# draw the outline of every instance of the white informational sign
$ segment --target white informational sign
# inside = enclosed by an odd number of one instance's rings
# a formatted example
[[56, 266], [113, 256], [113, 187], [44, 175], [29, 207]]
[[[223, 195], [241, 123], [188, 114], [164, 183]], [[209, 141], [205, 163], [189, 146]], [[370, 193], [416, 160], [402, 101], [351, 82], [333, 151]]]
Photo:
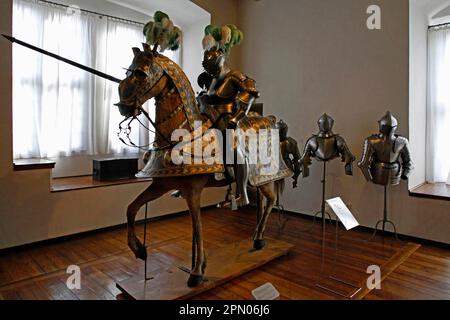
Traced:
[[254, 300], [278, 300], [280, 296], [279, 292], [276, 289], [271, 283], [267, 283], [253, 290], [252, 293]]
[[330, 208], [336, 215], [347, 230], [353, 229], [354, 228], [359, 225], [358, 221], [355, 218], [351, 212], [339, 196], [336, 198], [326, 200], [326, 202]]

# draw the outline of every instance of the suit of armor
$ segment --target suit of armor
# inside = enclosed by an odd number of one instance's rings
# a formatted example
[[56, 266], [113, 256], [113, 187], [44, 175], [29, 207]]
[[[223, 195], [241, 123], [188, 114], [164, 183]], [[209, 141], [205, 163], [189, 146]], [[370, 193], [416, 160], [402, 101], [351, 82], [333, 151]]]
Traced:
[[294, 174], [292, 177], [294, 181], [293, 184], [293, 188], [297, 188], [297, 183], [298, 177], [301, 172], [300, 159], [301, 157], [297, 142], [296, 140], [292, 138], [287, 136], [288, 130], [288, 126], [284, 121], [280, 120], [277, 125], [279, 131], [280, 141], [280, 150], [284, 161], [288, 167]]
[[[246, 116], [254, 100], [259, 97], [259, 93], [256, 88], [255, 81], [244, 75], [242, 72], [228, 69], [225, 65], [225, 53], [219, 49], [211, 49], [204, 52], [203, 66], [205, 71], [198, 77], [198, 83], [202, 90], [197, 99], [199, 103], [201, 112], [211, 118], [216, 127], [222, 130], [228, 129], [235, 129], [242, 118]], [[249, 177], [249, 169], [247, 160], [242, 150], [236, 149], [236, 165], [234, 165], [235, 175], [239, 197], [237, 200], [239, 206], [247, 205], [249, 201], [247, 193], [247, 185]], [[230, 152], [230, 150], [224, 150], [224, 157], [226, 152]]]
[[344, 139], [338, 135], [334, 134], [332, 131], [334, 121], [329, 115], [323, 114], [318, 122], [319, 129], [319, 133], [313, 136], [307, 141], [301, 160], [303, 177], [309, 177], [309, 167], [312, 162], [312, 158], [325, 162], [330, 161], [338, 157], [341, 157], [342, 161], [345, 162], [345, 173], [352, 176], [353, 172], [352, 162], [356, 159], [349, 149]]
[[388, 112], [379, 122], [380, 132], [367, 138], [364, 144], [364, 149], [362, 159], [358, 164], [364, 175], [367, 180], [379, 185], [398, 185], [401, 178], [405, 180], [409, 177], [411, 172], [414, 168], [410, 153], [407, 139], [401, 136], [395, 134], [398, 124], [397, 120]]
[[249, 111], [254, 100], [258, 98], [260, 94], [256, 88], [256, 84], [254, 80], [248, 77], [239, 71], [227, 69], [224, 64], [225, 60], [225, 55], [219, 50], [211, 50], [205, 52], [203, 64], [205, 71], [199, 76], [198, 81], [199, 86], [203, 89], [198, 98], [199, 104], [202, 112], [208, 115], [218, 113], [224, 121], [227, 128], [236, 128], [238, 123]]

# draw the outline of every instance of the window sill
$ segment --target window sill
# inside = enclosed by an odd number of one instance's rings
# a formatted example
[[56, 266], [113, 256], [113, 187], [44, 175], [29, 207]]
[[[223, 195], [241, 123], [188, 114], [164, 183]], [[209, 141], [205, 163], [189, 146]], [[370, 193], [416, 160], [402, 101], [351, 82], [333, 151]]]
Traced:
[[50, 160], [42, 159], [20, 159], [18, 160], [14, 160], [14, 171], [25, 171], [29, 170], [48, 169], [53, 169], [55, 166], [55, 162]]
[[446, 185], [445, 183], [426, 183], [419, 186], [409, 191], [410, 196], [424, 198], [442, 200], [450, 201], [450, 185]]
[[63, 192], [68, 191], [103, 187], [119, 185], [137, 183], [147, 182], [151, 182], [153, 180], [150, 178], [139, 178], [125, 179], [109, 181], [98, 181], [93, 179], [92, 174], [87, 176], [72, 177], [62, 178], [55, 178], [51, 180], [51, 192]]

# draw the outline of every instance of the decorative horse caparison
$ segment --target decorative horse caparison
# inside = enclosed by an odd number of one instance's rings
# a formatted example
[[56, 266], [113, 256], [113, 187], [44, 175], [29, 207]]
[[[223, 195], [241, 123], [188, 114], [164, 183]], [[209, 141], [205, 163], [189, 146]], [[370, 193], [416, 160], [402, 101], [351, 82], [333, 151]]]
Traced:
[[[136, 198], [128, 207], [127, 212], [128, 234], [128, 245], [138, 259], [147, 259], [147, 250], [135, 234], [135, 218], [139, 209], [145, 204], [154, 200], [173, 190], [179, 190], [182, 197], [186, 200], [192, 219], [193, 232], [192, 245], [192, 269], [187, 283], [189, 287], [195, 287], [202, 283], [207, 262], [203, 242], [203, 235], [200, 202], [202, 190], [209, 187], [222, 187], [228, 185], [230, 181], [222, 180], [218, 181], [215, 177], [215, 173], [223, 173], [225, 168], [223, 164], [187, 164], [175, 165], [170, 160], [171, 151], [174, 145], [170, 141], [171, 133], [177, 129], [185, 129], [192, 134], [193, 139], [197, 134], [193, 125], [194, 121], [203, 121], [202, 133], [212, 126], [212, 122], [201, 115], [192, 87], [186, 76], [178, 65], [144, 43], [144, 50], [133, 48], [135, 56], [125, 79], [119, 85], [120, 101], [117, 105], [121, 114], [127, 118], [133, 117], [144, 111], [141, 106], [151, 98], [155, 98], [156, 114], [154, 124], [156, 132], [155, 147], [151, 152], [144, 169], [145, 176], [153, 178], [151, 185]], [[291, 176], [292, 172], [281, 159], [277, 173], [266, 176], [253, 175], [250, 180], [256, 186], [259, 193], [259, 200], [257, 216], [258, 223], [253, 238], [253, 248], [260, 251], [265, 245], [264, 234], [268, 218], [275, 203], [277, 196], [283, 187], [284, 178]], [[241, 121], [240, 126], [241, 130], [253, 129], [257, 131], [262, 128], [275, 128], [275, 117], [265, 117], [250, 115]], [[265, 208], [263, 205], [264, 197], [266, 201]]]

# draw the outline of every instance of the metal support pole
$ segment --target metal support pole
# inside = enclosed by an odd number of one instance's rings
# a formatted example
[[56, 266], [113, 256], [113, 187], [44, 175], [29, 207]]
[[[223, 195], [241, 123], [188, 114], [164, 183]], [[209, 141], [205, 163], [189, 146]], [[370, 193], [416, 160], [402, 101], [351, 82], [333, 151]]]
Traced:
[[322, 220], [322, 224], [323, 232], [325, 232], [325, 202], [326, 184], [326, 163], [328, 163], [324, 161], [323, 164], [323, 178], [321, 182], [322, 182], [322, 204], [321, 208]]
[[326, 224], [325, 215], [325, 202], [326, 182], [326, 162], [324, 162], [323, 167], [323, 178], [321, 182], [322, 182], [322, 204], [321, 208], [322, 220], [322, 267], [321, 269], [323, 273], [324, 271], [325, 257], [325, 248], [326, 244], [325, 239], [326, 234], [326, 229], [325, 222]]
[[393, 229], [394, 236], [397, 241], [401, 241], [398, 236], [395, 224], [391, 221], [388, 218], [388, 208], [387, 204], [388, 198], [387, 186], [388, 185], [384, 186], [384, 202], [383, 215], [383, 219], [378, 221], [375, 226], [374, 231], [371, 237], [366, 241], [372, 241], [375, 237], [378, 231], [378, 228], [381, 223], [382, 225], [382, 233], [383, 237], [384, 237], [386, 230], [386, 225], [391, 225]]
[[330, 214], [326, 211], [325, 207], [326, 187], [326, 166], [327, 162], [323, 161], [323, 176], [321, 181], [322, 185], [322, 203], [321, 210], [315, 213], [313, 217], [312, 227], [305, 232], [311, 232], [315, 224], [316, 220], [316, 219], [320, 214], [322, 217], [322, 226], [324, 229], [324, 225], [326, 221], [324, 216], [327, 216], [330, 221], [330, 223], [332, 219]]
[[384, 203], [383, 220], [383, 237], [386, 229], [387, 213], [387, 185], [385, 185], [384, 188]]
[[[144, 228], [143, 245], [146, 250], [147, 248], [146, 241], [147, 235], [147, 231], [148, 213], [148, 203], [146, 203], [145, 206], [145, 213], [144, 224]], [[144, 262], [144, 280], [147, 281], [153, 279], [153, 277], [150, 277], [150, 279], [147, 275], [147, 265], [148, 255]]]

